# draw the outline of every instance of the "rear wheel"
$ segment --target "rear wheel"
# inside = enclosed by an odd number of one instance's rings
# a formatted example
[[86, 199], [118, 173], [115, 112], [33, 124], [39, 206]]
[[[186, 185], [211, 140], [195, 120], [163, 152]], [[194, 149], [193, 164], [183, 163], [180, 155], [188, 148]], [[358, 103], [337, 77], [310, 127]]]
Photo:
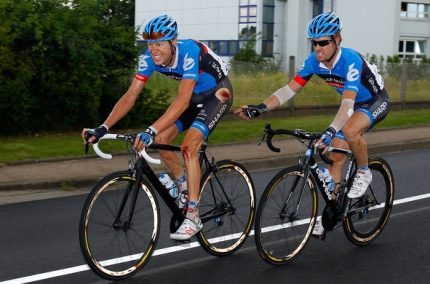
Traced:
[[390, 167], [386, 161], [379, 157], [369, 158], [369, 167], [372, 173], [372, 181], [364, 196], [358, 199], [354, 199], [348, 215], [343, 224], [344, 231], [348, 239], [355, 245], [366, 245], [372, 242], [379, 236], [386, 224], [389, 218], [393, 204], [394, 198], [394, 181], [392, 172]]
[[316, 184], [310, 175], [306, 180], [300, 166], [294, 166], [282, 170], [273, 178], [267, 186], [260, 200], [257, 211], [255, 225], [255, 239], [257, 248], [261, 257], [268, 263], [274, 265], [284, 265], [296, 258], [305, 247], [311, 235], [316, 220], [318, 203], [317, 197]]
[[[97, 183], [89, 194], [82, 210], [79, 228], [79, 240], [82, 253], [87, 264], [98, 275], [109, 280], [121, 280], [133, 276], [149, 261], [159, 237], [159, 227], [160, 221], [158, 201], [147, 181], [143, 179], [137, 190], [137, 197], [133, 205], [133, 187], [136, 181], [127, 170], [110, 174]], [[132, 222], [128, 222], [132, 210]]]
[[240, 248], [244, 243], [252, 229], [255, 212], [255, 191], [251, 176], [245, 168], [240, 164], [236, 162], [228, 160], [224, 160], [216, 163], [216, 168], [208, 170], [202, 177], [199, 208], [199, 214], [203, 224], [203, 228], [196, 236], [202, 248], [212, 255], [219, 256], [224, 256], [232, 254]]

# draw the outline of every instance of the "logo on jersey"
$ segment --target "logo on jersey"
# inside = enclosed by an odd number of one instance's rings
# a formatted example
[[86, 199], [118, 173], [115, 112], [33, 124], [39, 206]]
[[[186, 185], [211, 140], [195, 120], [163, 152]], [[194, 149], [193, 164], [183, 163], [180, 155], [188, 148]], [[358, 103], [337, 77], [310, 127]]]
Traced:
[[183, 66], [183, 70], [185, 71], [189, 70], [194, 67], [195, 63], [194, 59], [190, 58], [188, 58], [188, 52], [185, 56]]
[[219, 64], [216, 63], [218, 62], [213, 61], [211, 67], [212, 65], [212, 67], [217, 73], [218, 79], [221, 79], [223, 77], [223, 73], [219, 65]]
[[145, 59], [150, 57], [146, 55], [142, 55], [144, 56], [140, 56], [138, 71], [144, 71], [148, 68], [148, 64]]
[[349, 70], [347, 74], [347, 80], [350, 81], [354, 81], [358, 79], [359, 77], [359, 72], [358, 70], [354, 68], [354, 64], [356, 63], [354, 63], [350, 65], [348, 69]]
[[342, 78], [327, 77], [325, 80], [329, 85], [335, 88], [341, 89], [344, 88], [345, 82]]

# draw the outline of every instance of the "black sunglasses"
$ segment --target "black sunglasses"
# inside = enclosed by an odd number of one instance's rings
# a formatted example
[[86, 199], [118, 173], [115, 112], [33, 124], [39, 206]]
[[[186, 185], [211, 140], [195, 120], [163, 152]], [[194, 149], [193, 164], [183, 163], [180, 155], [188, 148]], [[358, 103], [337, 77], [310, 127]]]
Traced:
[[315, 46], [319, 45], [321, 47], [327, 46], [330, 43], [334, 41], [334, 39], [327, 40], [323, 40], [317, 41], [312, 39], [311, 41], [313, 46], [315, 47]]

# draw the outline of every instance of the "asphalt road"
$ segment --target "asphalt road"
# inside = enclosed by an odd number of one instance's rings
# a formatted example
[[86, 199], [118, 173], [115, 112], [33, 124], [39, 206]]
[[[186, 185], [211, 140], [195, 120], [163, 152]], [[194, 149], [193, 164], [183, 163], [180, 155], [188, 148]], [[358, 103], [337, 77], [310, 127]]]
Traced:
[[[430, 228], [427, 221], [430, 214], [428, 164], [430, 157], [430, 149], [382, 155], [390, 164], [394, 173], [396, 190], [395, 195], [395, 205], [388, 223], [382, 235], [371, 245], [357, 248], [348, 241], [341, 230], [330, 232], [325, 241], [312, 239], [299, 258], [286, 266], [274, 267], [267, 264], [260, 258], [255, 247], [253, 235], [249, 238], [244, 246], [234, 255], [223, 258], [217, 258], [209, 255], [201, 249], [195, 239], [188, 245], [176, 246], [168, 237], [168, 223], [169, 215], [166, 208], [162, 207], [162, 233], [155, 254], [141, 272], [122, 283], [219, 283], [223, 282], [236, 283], [319, 283], [329, 281], [343, 283], [427, 283], [430, 278], [430, 247], [428, 243]], [[80, 252], [77, 232], [80, 212], [86, 196], [82, 193], [90, 189], [72, 192], [70, 196], [44, 199], [42, 195], [37, 196], [38, 200], [0, 205], [0, 283], [109, 283], [88, 270]], [[256, 171], [251, 173], [259, 196], [267, 183], [278, 170]], [[170, 248], [170, 252], [163, 254], [159, 253], [161, 248]]]

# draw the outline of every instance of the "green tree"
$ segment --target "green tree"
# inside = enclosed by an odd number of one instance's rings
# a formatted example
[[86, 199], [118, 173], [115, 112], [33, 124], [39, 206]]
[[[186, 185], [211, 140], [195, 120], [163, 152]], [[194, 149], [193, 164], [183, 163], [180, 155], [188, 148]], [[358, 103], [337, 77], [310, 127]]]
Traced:
[[[100, 102], [117, 100], [129, 83], [126, 79], [134, 73], [139, 50], [135, 44], [136, 34], [134, 27], [134, 1], [108, 0], [5, 0], [0, 2], [0, 121], [0, 131], [1, 135], [46, 130], [66, 130], [100, 123], [101, 117], [105, 117], [114, 104], [107, 107], [101, 106]], [[117, 90], [113, 85], [122, 87]]]

